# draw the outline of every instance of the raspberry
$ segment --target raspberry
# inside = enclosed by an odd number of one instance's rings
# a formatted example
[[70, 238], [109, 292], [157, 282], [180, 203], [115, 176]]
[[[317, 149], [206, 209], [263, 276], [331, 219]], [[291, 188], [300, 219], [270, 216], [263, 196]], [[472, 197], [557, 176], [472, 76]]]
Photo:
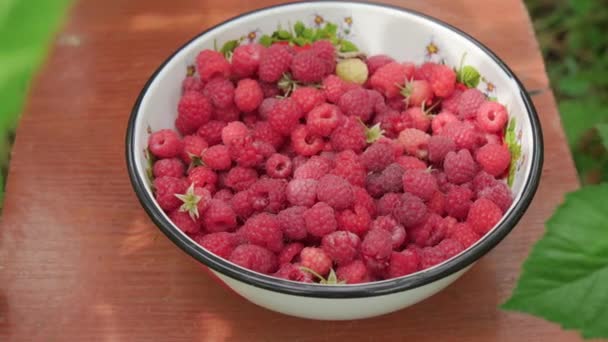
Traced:
[[449, 152], [444, 159], [444, 171], [449, 181], [455, 184], [462, 184], [471, 181], [477, 172], [478, 168], [469, 151], [465, 149], [463, 149], [457, 152]]
[[208, 146], [207, 142], [199, 136], [195, 135], [189, 135], [184, 137], [183, 142], [183, 149], [181, 153], [181, 157], [184, 162], [189, 165], [194, 161], [200, 161], [203, 152]]
[[283, 263], [277, 272], [272, 275], [275, 277], [295, 281], [306, 283], [312, 283], [313, 281], [311, 274], [302, 270], [297, 266], [293, 264], [289, 263]]
[[296, 53], [292, 60], [290, 68], [294, 79], [306, 83], [313, 83], [321, 81], [326, 74], [326, 63], [320, 58], [319, 58], [316, 52], [312, 50], [306, 50]]
[[454, 141], [450, 137], [438, 135], [434, 135], [429, 139], [428, 146], [428, 157], [429, 161], [434, 163], [440, 166], [445, 157], [449, 152], [458, 150]]
[[288, 208], [283, 210], [278, 213], [277, 218], [280, 227], [283, 232], [284, 236], [288, 239], [293, 240], [301, 240], [305, 238], [307, 234], [306, 225], [304, 218], [304, 213], [307, 208], [302, 206], [292, 206]]
[[301, 265], [304, 267], [308, 268], [322, 276], [326, 275], [329, 271], [332, 265], [331, 259], [324, 250], [320, 248], [310, 247], [304, 247], [300, 253]]
[[260, 57], [258, 73], [260, 80], [267, 82], [277, 82], [289, 68], [293, 57], [288, 47], [284, 45], [274, 44], [268, 48], [263, 50]]
[[232, 74], [239, 78], [251, 77], [256, 74], [259, 65], [262, 52], [265, 48], [261, 45], [256, 43], [241, 45], [236, 48], [233, 52], [231, 60]]
[[434, 247], [441, 252], [444, 256], [445, 260], [449, 259], [463, 251], [464, 249], [463, 245], [459, 241], [455, 239], [448, 239], [443, 240], [438, 244]]
[[[294, 175], [293, 179], [313, 179], [317, 180], [329, 172], [330, 166], [328, 162], [324, 158], [317, 156], [313, 156], [302, 165], [295, 168]], [[294, 165], [296, 159], [294, 157]]]
[[151, 134], [148, 140], [148, 148], [151, 153], [155, 156], [159, 158], [170, 158], [174, 157], [179, 156], [183, 148], [183, 144], [176, 132], [172, 130], [168, 129], [162, 129]]
[[255, 140], [263, 141], [272, 145], [276, 149], [280, 148], [283, 144], [284, 140], [284, 137], [273, 129], [267, 121], [259, 121], [253, 126], [252, 134]]
[[305, 211], [303, 215], [306, 225], [307, 232], [312, 235], [318, 237], [322, 237], [336, 230], [337, 224], [333, 208], [323, 202], [319, 202]]
[[372, 222], [370, 226], [370, 230], [378, 229], [383, 229], [391, 233], [392, 248], [395, 250], [399, 249], [403, 244], [407, 236], [406, 232], [403, 226], [397, 223], [392, 217], [387, 215], [388, 216], [379, 216]]
[[231, 254], [238, 244], [238, 239], [234, 233], [218, 232], [204, 235], [196, 237], [195, 240], [199, 245], [211, 252], [225, 259], [229, 258]]
[[513, 200], [510, 190], [506, 183], [500, 182], [496, 182], [496, 184], [488, 187], [478, 192], [478, 198], [486, 198], [490, 200], [494, 203], [500, 208], [503, 213], [506, 212], [511, 205]]
[[401, 252], [394, 252], [391, 254], [390, 261], [388, 269], [388, 278], [394, 278], [404, 276], [418, 271], [420, 262], [418, 254], [415, 250], [405, 250]]
[[511, 161], [511, 156], [507, 146], [496, 144], [487, 144], [478, 149], [476, 156], [477, 161], [484, 171], [496, 177], [504, 173], [508, 168]]
[[205, 165], [214, 170], [226, 170], [230, 168], [231, 164], [231, 158], [229, 150], [226, 146], [222, 145], [215, 145], [210, 147], [203, 152], [202, 159]]
[[338, 125], [332, 133], [330, 137], [330, 141], [335, 151], [342, 151], [350, 149], [357, 153], [363, 150], [367, 144], [366, 141], [365, 127], [354, 117], [348, 117], [343, 120], [343, 122]]
[[310, 111], [308, 112], [307, 119], [307, 125], [311, 133], [324, 137], [329, 136], [338, 125], [342, 116], [340, 109], [336, 106], [327, 103], [323, 103], [315, 107]]
[[441, 228], [445, 233], [445, 237], [453, 237], [454, 232], [457, 224], [458, 224], [458, 220], [455, 218], [450, 216], [445, 216], [440, 224], [443, 227]]
[[467, 248], [474, 244], [478, 239], [479, 241], [479, 236], [472, 229], [468, 223], [464, 222], [462, 223], [456, 223], [451, 233], [448, 237], [461, 243], [464, 248]]
[[189, 91], [194, 91], [201, 92], [203, 88], [203, 84], [199, 78], [194, 76], [187, 76], [182, 82], [182, 93], [185, 93]]
[[493, 133], [499, 133], [503, 131], [506, 124], [508, 120], [508, 114], [506, 108], [501, 104], [497, 102], [493, 101], [486, 101], [481, 105], [477, 111], [477, 115], [476, 119], [479, 127], [486, 132]]
[[[235, 105], [231, 105], [225, 108], [215, 108], [213, 119], [226, 122], [238, 121], [240, 118], [240, 112], [236, 106]], [[245, 120], [247, 116], [244, 116], [243, 120]]]
[[424, 169], [428, 168], [424, 161], [421, 160], [416, 157], [408, 156], [399, 156], [401, 157], [397, 158], [396, 163], [400, 165], [404, 170], [423, 169]]
[[388, 262], [392, 253], [392, 242], [391, 233], [383, 229], [375, 229], [368, 232], [362, 242], [360, 251], [363, 259], [366, 263], [370, 263], [375, 264], [379, 263], [388, 264]]
[[466, 119], [475, 118], [478, 110], [482, 104], [486, 101], [485, 96], [482, 92], [475, 88], [471, 88], [466, 90], [460, 95], [458, 105], [458, 114], [461, 119]]
[[[230, 202], [234, 194], [233, 194], [231, 190], [227, 189], [222, 189], [218, 191], [213, 195], [213, 199], [216, 199], [221, 200], [225, 202]], [[206, 189], [199, 188], [197, 189], [201, 189], [208, 192]]]
[[323, 79], [322, 84], [323, 91], [327, 100], [332, 103], [336, 104], [344, 93], [354, 87], [357, 87], [358, 85], [351, 83], [346, 82], [337, 76], [332, 74]]
[[413, 64], [403, 64], [395, 62], [386, 64], [376, 70], [372, 75], [370, 79], [370, 84], [373, 89], [377, 90], [389, 99], [398, 97], [400, 93], [399, 86], [404, 84], [405, 80], [409, 79], [412, 77], [414, 70]]
[[471, 150], [475, 149], [481, 141], [482, 137], [476, 130], [474, 126], [467, 122], [456, 121], [458, 122], [454, 122], [446, 124], [440, 134], [451, 138], [455, 143], [459, 149], [464, 148]]
[[258, 82], [254, 80], [250, 79], [241, 79], [238, 83], [236, 88], [234, 92], [234, 101], [238, 109], [243, 112], [252, 112], [257, 109], [260, 105], [263, 99], [263, 93], [261, 88]]
[[487, 198], [478, 198], [471, 206], [467, 218], [467, 222], [476, 233], [480, 235], [484, 235], [499, 222], [502, 217], [502, 212], [499, 207]]
[[[232, 158], [239, 166], [246, 167], [253, 167], [259, 165], [263, 161], [264, 157], [263, 152], [260, 148], [260, 144], [253, 140], [252, 136], [246, 136], [242, 138], [233, 139], [229, 145], [229, 150]], [[274, 153], [273, 149], [270, 153]]]
[[155, 162], [153, 166], [153, 174], [155, 178], [159, 178], [165, 176], [174, 177], [178, 178], [183, 177], [185, 172], [185, 168], [182, 162], [177, 158], [169, 158], [167, 159], [162, 159]]
[[400, 206], [401, 202], [401, 195], [394, 193], [387, 193], [380, 198], [377, 203], [376, 207], [377, 211], [377, 215], [380, 216], [391, 215], [396, 208]]
[[445, 172], [434, 170], [433, 174], [437, 180], [438, 186], [440, 191], [447, 193], [447, 191], [453, 187], [453, 184], [448, 182], [447, 176], [446, 176]]
[[367, 147], [365, 151], [361, 155], [361, 160], [362, 164], [366, 167], [368, 171], [378, 172], [383, 170], [389, 165], [395, 161], [395, 156], [393, 150], [392, 141], [388, 140], [380, 140]]
[[320, 90], [312, 87], [298, 87], [292, 92], [291, 97], [299, 106], [303, 113], [308, 113], [314, 108], [325, 103], [325, 97], [324, 93]]
[[370, 75], [373, 75], [378, 69], [387, 64], [394, 62], [393, 58], [389, 56], [380, 54], [382, 55], [377, 55], [369, 56], [365, 61]]
[[317, 197], [317, 193], [318, 181], [314, 179], [292, 179], [288, 184], [286, 190], [286, 197], [289, 202], [293, 205], [303, 206], [306, 207], [310, 207], [314, 205], [316, 201]]
[[391, 98], [386, 100], [386, 105], [387, 103], [388, 108], [401, 112], [405, 110], [406, 106], [406, 105], [402, 98], [400, 97], [394, 97], [396, 98]]
[[216, 186], [218, 179], [217, 174], [207, 167], [205, 166], [199, 166], [190, 170], [188, 176], [188, 182], [192, 184], [196, 187], [200, 187], [206, 189], [212, 193], [215, 192]]
[[457, 122], [458, 118], [451, 112], [444, 110], [432, 118], [431, 126], [433, 134], [436, 135], [442, 134], [442, 132], [445, 126], [453, 122]]
[[336, 53], [336, 49], [330, 41], [326, 40], [316, 40], [311, 46], [311, 50], [315, 52], [318, 57], [324, 62], [325, 66], [325, 73], [328, 74], [333, 73], [335, 68]]
[[201, 217], [207, 209], [212, 198], [211, 193], [207, 189], [191, 186], [182, 194], [175, 194], [175, 197], [179, 198], [183, 202], [180, 206], [179, 211], [186, 212], [194, 219]]
[[233, 231], [237, 224], [235, 213], [231, 206], [224, 202], [213, 198], [209, 203], [208, 207], [203, 218], [204, 227], [208, 232], [212, 233], [228, 231]]
[[283, 249], [282, 249], [278, 255], [278, 260], [280, 265], [291, 263], [295, 259], [299, 259], [299, 255], [301, 251], [304, 247], [304, 244], [297, 242], [287, 244]]
[[340, 61], [336, 66], [336, 74], [343, 80], [357, 84], [363, 84], [367, 81], [368, 77], [368, 69], [366, 64], [361, 60], [357, 58], [348, 58]]
[[422, 199], [427, 201], [431, 199], [436, 191], [438, 191], [438, 187], [437, 182], [435, 178], [429, 171], [425, 170], [409, 170], [404, 173], [402, 178], [403, 184], [403, 188], [404, 192], [410, 193]]
[[425, 221], [428, 215], [428, 211], [426, 206], [421, 199], [417, 197], [410, 194], [405, 193], [401, 197], [399, 205], [395, 207], [392, 213], [393, 217], [406, 228], [417, 226]]
[[189, 212], [182, 211], [178, 209], [172, 212], [169, 216], [170, 220], [183, 232], [192, 234], [200, 232], [200, 222], [192, 218], [188, 213]]
[[366, 178], [366, 189], [369, 194], [374, 197], [377, 198], [385, 194], [385, 186], [382, 175], [378, 173], [370, 173]]
[[296, 102], [290, 98], [286, 98], [276, 102], [268, 114], [268, 121], [273, 129], [277, 132], [285, 136], [289, 136], [298, 123], [302, 115], [302, 113]]
[[197, 135], [204, 139], [210, 146], [218, 144], [222, 142], [221, 133], [226, 124], [225, 122], [216, 120], [211, 120], [206, 124], [202, 125], [197, 131]]
[[188, 186], [188, 182], [184, 179], [165, 176], [154, 179], [153, 183], [155, 192], [155, 197], [160, 207], [167, 212], [170, 212], [178, 208], [183, 203], [174, 194], [184, 194]]
[[488, 187], [495, 185], [497, 181], [493, 176], [484, 171], [480, 171], [474, 178], [472, 182], [473, 190], [477, 193], [479, 198], [479, 192]]
[[427, 203], [427, 206], [430, 212], [435, 213], [441, 216], [445, 214], [446, 199], [444, 194], [440, 191], [436, 191]]
[[416, 226], [408, 229], [408, 236], [410, 241], [420, 247], [431, 246], [439, 241], [445, 234], [445, 230], [443, 230], [443, 234], [437, 234], [436, 232], [441, 224], [443, 220], [439, 215], [434, 214], [430, 214], [427, 219], [423, 223]]
[[364, 122], [368, 121], [371, 117], [373, 113], [375, 103], [373, 99], [369, 96], [369, 92], [361, 87], [357, 87], [347, 91], [339, 98], [338, 103], [339, 108], [345, 115], [350, 116], [358, 117]]
[[265, 166], [267, 175], [273, 178], [286, 178], [290, 176], [292, 171], [292, 163], [290, 158], [286, 156], [281, 154], [275, 153], [267, 159]]
[[276, 83], [270, 83], [262, 81], [259, 82], [259, 83], [262, 90], [265, 98], [273, 98], [280, 95], [282, 93], [281, 92]]
[[459, 89], [455, 89], [452, 93], [451, 95], [442, 99], [441, 106], [442, 112], [446, 111], [452, 113], [457, 113], [458, 111], [458, 104], [460, 99], [460, 95], [461, 95], [463, 91]]
[[231, 206], [237, 216], [243, 219], [250, 217], [255, 211], [252, 205], [250, 192], [246, 190], [235, 193], [229, 202]]
[[393, 163], [388, 166], [382, 171], [381, 176], [379, 180], [381, 182], [382, 186], [383, 193], [392, 192], [400, 192], [403, 188], [403, 176], [405, 171], [398, 163]]
[[351, 184], [343, 178], [332, 174], [327, 174], [319, 179], [317, 187], [317, 197], [319, 201], [324, 202], [336, 210], [343, 210], [349, 208], [353, 202], [353, 194]]
[[400, 93], [405, 99], [406, 104], [411, 107], [418, 107], [424, 105], [431, 105], [434, 95], [431, 86], [429, 82], [425, 80], [409, 80], [411, 81], [406, 81], [405, 86], [401, 89]]
[[276, 103], [280, 101], [278, 98], [274, 97], [266, 97], [268, 98], [264, 98], [260, 105], [259, 104], [258, 111], [259, 117], [264, 120], [267, 120], [270, 113]]
[[229, 170], [224, 181], [226, 186], [236, 191], [240, 191], [248, 189], [251, 185], [257, 181], [258, 177], [257, 173], [254, 169], [235, 166]]
[[210, 101], [214, 107], [224, 109], [229, 107], [233, 105], [233, 101], [235, 93], [235, 89], [234, 86], [230, 80], [222, 78], [213, 78], [207, 83], [203, 89], [203, 93]]
[[361, 260], [355, 260], [348, 264], [343, 266], [339, 266], [336, 271], [336, 274], [339, 280], [345, 281], [346, 284], [353, 284], [364, 283], [370, 281], [370, 277], [366, 266]]
[[231, 69], [230, 63], [226, 60], [222, 54], [216, 51], [206, 49], [202, 51], [197, 55], [196, 60], [196, 67], [202, 81], [208, 81], [217, 76], [225, 78], [229, 77]]
[[420, 107], [411, 107], [406, 110], [402, 115], [409, 117], [409, 121], [413, 129], [414, 128], [420, 130], [424, 132], [427, 132], [431, 126], [431, 117]]
[[349, 150], [345, 150], [337, 154], [335, 160], [335, 165], [331, 173], [341, 177], [349, 181], [352, 185], [359, 186], [364, 186], [367, 172], [365, 168], [360, 161], [359, 157], [353, 151]]
[[362, 236], [366, 233], [369, 228], [371, 218], [366, 208], [356, 203], [351, 211], [351, 209], [347, 209], [340, 212], [336, 215], [337, 224], [339, 229], [351, 232], [356, 234]]
[[473, 193], [472, 191], [464, 187], [460, 186], [455, 186], [448, 191], [445, 200], [445, 207], [447, 214], [457, 219], [461, 220], [465, 219], [469, 211], [469, 209], [472, 203]]
[[426, 133], [417, 129], [411, 128], [407, 128], [400, 133], [398, 139], [398, 143], [404, 148], [406, 153], [410, 155], [415, 156], [419, 158], [426, 158], [428, 151], [427, 147], [430, 136]]
[[227, 146], [231, 145], [234, 140], [242, 139], [246, 137], [249, 133], [249, 129], [242, 122], [238, 121], [234, 121], [229, 123], [223, 128], [221, 132], [221, 136], [223, 144]]
[[420, 269], [426, 269], [436, 265], [444, 261], [445, 257], [442, 250], [432, 247], [426, 247], [421, 249], [419, 254], [420, 258]]
[[441, 97], [445, 97], [451, 95], [455, 88], [456, 78], [456, 74], [449, 66], [441, 64], [435, 64], [432, 69], [429, 79], [428, 79], [433, 91], [436, 96]]
[[277, 179], [262, 178], [252, 185], [249, 190], [252, 207], [257, 211], [266, 211], [272, 213], [278, 213], [286, 205], [285, 190], [287, 185], [285, 181]]
[[431, 62], [426, 62], [421, 65], [415, 68], [414, 72], [413, 79], [418, 80], [430, 80], [435, 66], [435, 63]]
[[487, 144], [502, 144], [503, 142], [503, 138], [497, 134], [489, 133], [485, 133], [483, 137], [486, 141]]
[[249, 218], [238, 232], [244, 240], [250, 243], [264, 247], [273, 252], [280, 252], [283, 248], [283, 235], [276, 217], [277, 216], [266, 213], [260, 213]]
[[351, 262], [357, 255], [361, 241], [357, 235], [346, 231], [337, 231], [327, 235], [322, 238], [321, 247], [332, 260], [338, 265], [345, 265]]
[[324, 142], [322, 138], [311, 133], [307, 125], [297, 125], [291, 133], [291, 141], [294, 151], [300, 155], [306, 156], [310, 156], [314, 155], [318, 153], [322, 150], [324, 146]]
[[210, 121], [213, 108], [207, 98], [198, 92], [191, 91], [184, 94], [179, 101], [177, 108], [177, 119], [175, 119], [175, 126], [183, 135], [195, 133], [199, 127]]
[[230, 261], [238, 265], [260, 273], [269, 274], [275, 272], [278, 267], [278, 262], [275, 254], [265, 248], [256, 245], [248, 244], [244, 244], [235, 248], [228, 259]]

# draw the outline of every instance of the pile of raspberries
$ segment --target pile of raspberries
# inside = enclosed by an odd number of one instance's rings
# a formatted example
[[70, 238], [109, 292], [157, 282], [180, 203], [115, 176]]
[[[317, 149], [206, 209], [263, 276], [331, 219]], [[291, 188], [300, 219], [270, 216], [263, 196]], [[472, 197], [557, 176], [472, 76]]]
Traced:
[[478, 90], [459, 83], [455, 71], [446, 65], [428, 62], [421, 65], [398, 62], [386, 55], [342, 57], [328, 40], [320, 40], [301, 48], [279, 43], [266, 47], [255, 43], [238, 46], [228, 58], [216, 51], [204, 50], [196, 57], [196, 74], [184, 79], [182, 96], [177, 107], [176, 130], [162, 129], [150, 134], [148, 148], [155, 161], [152, 168], [154, 194], [158, 203], [176, 226], [209, 251], [238, 265], [261, 273], [293, 281], [355, 284], [404, 276], [436, 265], [462, 252], [494, 227], [512, 203], [512, 193], [504, 181], [512, 157], [502, 139], [509, 116], [504, 106], [488, 99]]

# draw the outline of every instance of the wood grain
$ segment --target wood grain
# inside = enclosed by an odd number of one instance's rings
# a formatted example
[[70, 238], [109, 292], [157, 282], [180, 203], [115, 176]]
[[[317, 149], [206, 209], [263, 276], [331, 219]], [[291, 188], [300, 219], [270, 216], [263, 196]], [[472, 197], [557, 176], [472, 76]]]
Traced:
[[499, 310], [496, 306], [508, 297], [519, 274], [521, 263], [543, 231], [543, 224], [567, 192], [579, 186], [538, 48], [524, 5], [518, 0], [477, 1], [473, 0], [392, 1], [392, 3], [436, 16], [474, 35], [504, 59], [529, 88], [542, 90], [533, 98], [541, 117], [546, 145], [543, 179], [535, 200], [514, 232], [451, 287], [421, 304], [390, 315], [357, 322], [317, 322], [288, 317], [262, 309], [227, 291], [202, 270], [201, 266], [162, 236], [142, 210], [129, 184], [124, 158], [124, 134], [131, 106], [148, 76], [173, 50], [201, 30], [239, 13], [272, 4], [276, 1], [164, 1], [160, 0], [134, 1], [78, 1], [54, 44], [51, 54], [34, 83], [17, 135], [8, 181], [4, 212], [0, 229], [0, 341], [166, 341], [283, 340], [306, 341], [329, 340], [372, 340], [373, 335], [392, 340], [472, 341], [575, 341], [578, 335], [536, 318]]

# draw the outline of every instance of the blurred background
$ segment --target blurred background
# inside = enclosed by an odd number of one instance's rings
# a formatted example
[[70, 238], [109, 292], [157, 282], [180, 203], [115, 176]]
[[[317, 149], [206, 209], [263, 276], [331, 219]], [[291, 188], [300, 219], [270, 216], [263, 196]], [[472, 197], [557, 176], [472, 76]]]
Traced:
[[[608, 134], [608, 126], [601, 126], [608, 122], [608, 27], [608, 0], [525, 0], [544, 56], [547, 70], [560, 110], [563, 124], [582, 184], [593, 184], [608, 180], [608, 154], [600, 139], [600, 133]], [[15, 137], [15, 131], [30, 81], [35, 77], [35, 72], [48, 52], [49, 43], [65, 18], [71, 1], [65, 0], [1, 0], [0, 5], [0, 93], [0, 193], [0, 211], [10, 156], [10, 150]], [[72, 41], [65, 44], [79, 44]]]

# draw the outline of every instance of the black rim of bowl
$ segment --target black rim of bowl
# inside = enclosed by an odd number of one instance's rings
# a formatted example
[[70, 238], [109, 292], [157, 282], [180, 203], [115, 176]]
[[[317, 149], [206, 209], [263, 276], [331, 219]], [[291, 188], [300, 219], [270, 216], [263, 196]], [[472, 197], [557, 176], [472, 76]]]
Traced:
[[272, 291], [299, 296], [323, 298], [354, 298], [386, 295], [420, 287], [446, 277], [465, 268], [487, 253], [505, 237], [516, 225], [530, 204], [538, 187], [543, 161], [543, 139], [538, 116], [533, 104], [522, 83], [502, 60], [488, 48], [470, 35], [444, 22], [430, 16], [411, 10], [389, 5], [356, 1], [328, 1], [337, 3], [362, 5], [392, 9], [421, 17], [444, 27], [464, 37], [476, 45], [498, 64], [508, 76], [516, 82], [520, 91], [520, 95], [530, 118], [534, 144], [531, 162], [531, 170], [520, 199], [511, 211], [491, 233], [483, 237], [476, 245], [457, 256], [435, 267], [404, 277], [355, 285], [334, 286], [300, 283], [281, 279], [265, 275], [245, 269], [207, 251], [179, 231], [156, 207], [153, 199], [146, 190], [146, 182], [138, 175], [135, 165], [134, 137], [135, 123], [141, 102], [149, 87], [158, 74], [177, 53], [201, 36], [218, 27], [229, 23], [239, 18], [270, 9], [302, 4], [302, 2], [294, 2], [257, 9], [229, 19], [202, 32], [180, 47], [159, 66], [151, 76], [137, 98], [131, 113], [126, 134], [126, 158], [130, 180], [139, 200], [147, 213], [160, 230], [178, 246], [187, 253], [210, 268], [226, 276], [250, 285]]

